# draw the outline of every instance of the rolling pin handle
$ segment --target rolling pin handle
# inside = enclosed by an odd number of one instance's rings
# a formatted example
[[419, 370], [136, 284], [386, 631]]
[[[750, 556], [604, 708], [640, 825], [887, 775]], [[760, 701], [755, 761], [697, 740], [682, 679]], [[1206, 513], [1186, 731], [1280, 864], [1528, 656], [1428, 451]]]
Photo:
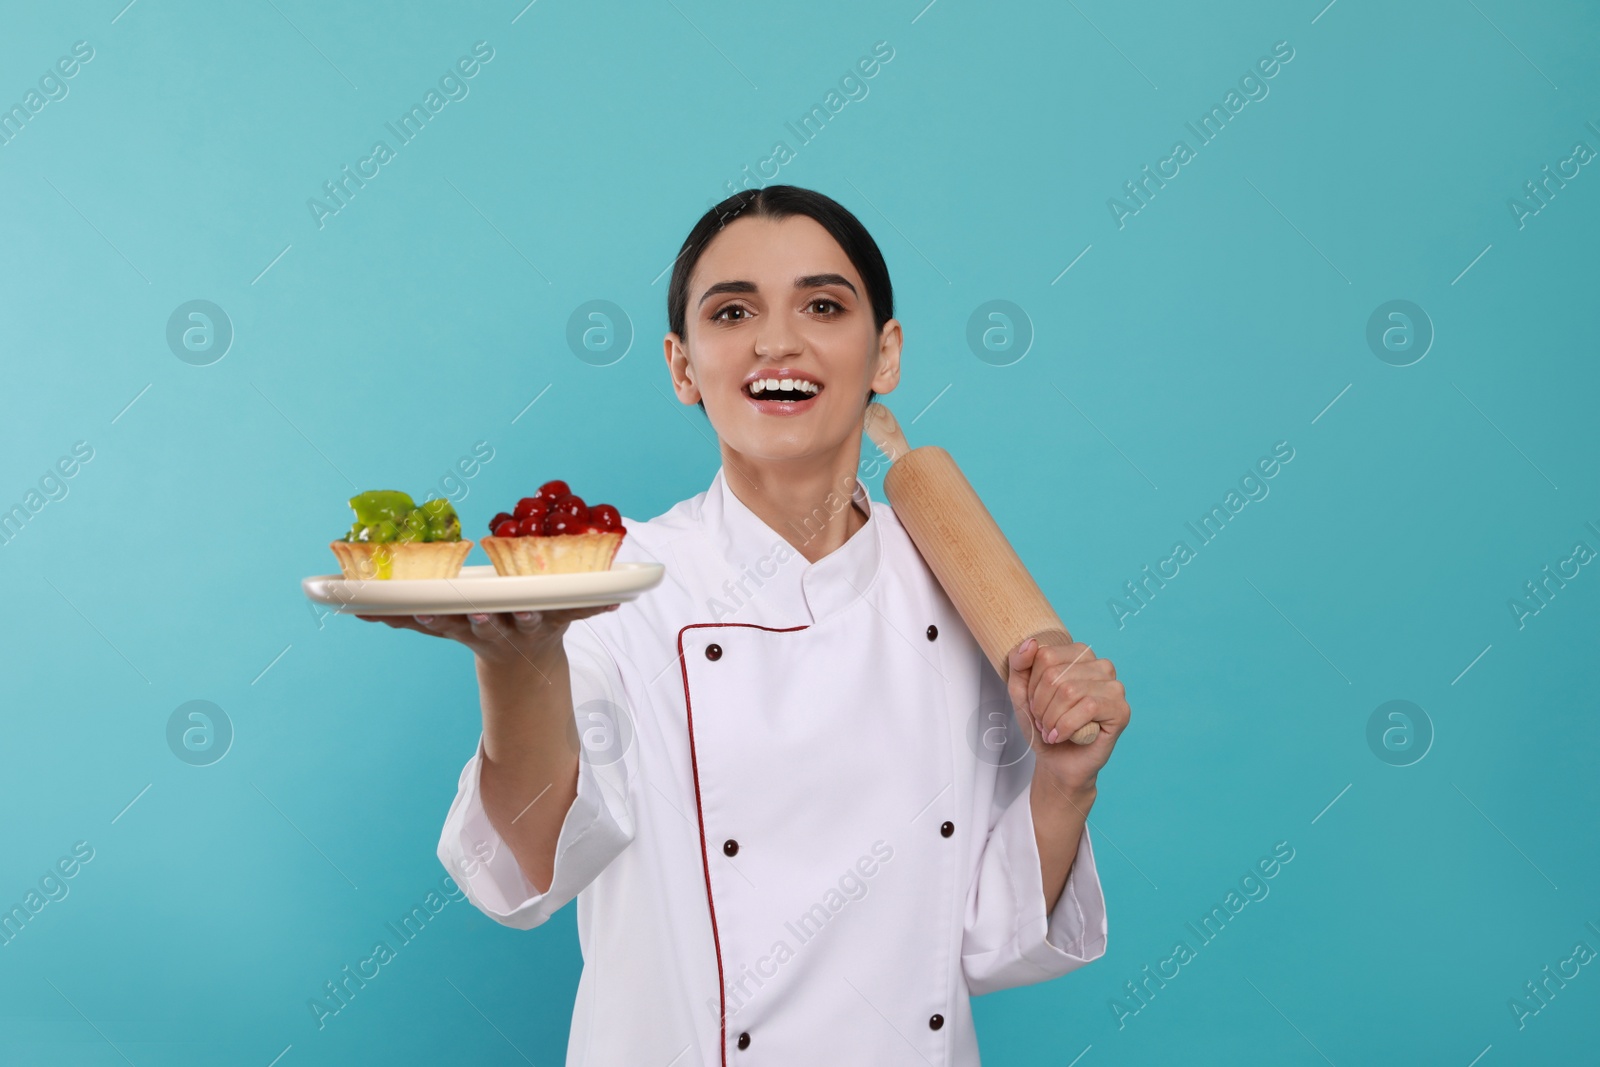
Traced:
[[[1015, 630], [1043, 626], [1031, 635], [1041, 644], [1070, 644], [1074, 642], [952, 458], [942, 449], [931, 445], [912, 450], [893, 413], [879, 401], [867, 404], [862, 430], [891, 464], [883, 479], [884, 492], [900, 520], [1002, 680], [1009, 677], [1009, 655], [1026, 637], [1005, 645]], [[1093, 721], [1075, 732], [1069, 739], [1080, 745], [1091, 743], [1101, 730]]]
[[864, 432], [891, 464], [897, 461], [911, 449], [892, 412], [880, 403], [875, 402], [868, 405], [864, 419]]

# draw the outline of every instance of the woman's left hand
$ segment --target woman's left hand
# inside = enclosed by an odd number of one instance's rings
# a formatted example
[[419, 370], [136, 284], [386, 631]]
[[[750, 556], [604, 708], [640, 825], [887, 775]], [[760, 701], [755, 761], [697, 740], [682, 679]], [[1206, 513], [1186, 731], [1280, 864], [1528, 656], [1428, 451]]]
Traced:
[[[1087, 644], [1039, 645], [1032, 637], [1010, 652], [1008, 690], [1019, 723], [1032, 722], [1030, 744], [1037, 755], [1035, 773], [1048, 773], [1063, 792], [1072, 794], [1095, 788], [1097, 775], [1132, 715], [1111, 661], [1096, 657]], [[1070, 742], [1069, 737], [1092, 720], [1100, 726], [1097, 738], [1084, 746]]]

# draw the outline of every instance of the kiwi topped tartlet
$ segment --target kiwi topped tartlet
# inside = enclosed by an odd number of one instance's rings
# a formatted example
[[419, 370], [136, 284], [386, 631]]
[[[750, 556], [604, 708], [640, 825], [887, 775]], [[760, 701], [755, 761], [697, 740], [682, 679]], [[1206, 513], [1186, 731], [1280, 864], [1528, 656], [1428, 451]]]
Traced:
[[356, 519], [343, 539], [330, 543], [346, 580], [451, 578], [457, 576], [473, 542], [462, 538], [460, 520], [448, 499], [436, 498], [416, 504], [409, 495], [399, 491], [377, 490], [358, 494], [348, 500]]

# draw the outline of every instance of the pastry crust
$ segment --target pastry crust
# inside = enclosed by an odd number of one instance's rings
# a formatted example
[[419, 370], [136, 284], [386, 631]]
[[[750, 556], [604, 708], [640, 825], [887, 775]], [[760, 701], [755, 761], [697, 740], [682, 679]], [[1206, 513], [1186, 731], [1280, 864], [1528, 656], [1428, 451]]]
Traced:
[[577, 573], [609, 570], [624, 536], [620, 530], [594, 533], [566, 534], [543, 536], [485, 537], [479, 542], [495, 567], [497, 574], [503, 576]]
[[452, 578], [457, 576], [474, 542], [464, 539], [452, 542], [377, 543], [334, 541], [329, 545], [337, 557], [344, 577], [351, 580], [392, 579], [398, 580]]

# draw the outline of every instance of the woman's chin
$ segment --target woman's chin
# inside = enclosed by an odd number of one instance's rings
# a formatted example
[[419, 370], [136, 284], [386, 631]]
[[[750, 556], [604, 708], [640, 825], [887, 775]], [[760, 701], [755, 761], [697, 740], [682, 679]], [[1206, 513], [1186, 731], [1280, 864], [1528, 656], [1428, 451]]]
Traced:
[[772, 425], [769, 421], [766, 425], [742, 426], [737, 432], [723, 436], [722, 440], [732, 451], [747, 461], [785, 465], [812, 462], [823, 465], [837, 455], [845, 440], [844, 434], [835, 438], [817, 432], [812, 428], [803, 429], [793, 423]]

